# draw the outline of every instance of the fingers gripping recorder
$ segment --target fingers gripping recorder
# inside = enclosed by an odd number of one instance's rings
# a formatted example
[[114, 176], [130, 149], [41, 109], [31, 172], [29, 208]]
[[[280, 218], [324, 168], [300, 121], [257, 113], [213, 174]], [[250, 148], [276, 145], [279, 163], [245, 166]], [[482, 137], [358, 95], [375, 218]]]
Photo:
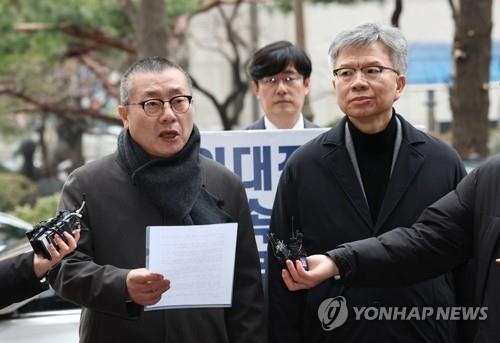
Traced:
[[288, 259], [294, 262], [299, 259], [302, 265], [305, 270], [308, 270], [308, 264], [306, 258], [307, 254], [303, 248], [302, 243], [303, 234], [298, 230], [295, 232], [292, 231], [292, 236], [289, 240], [288, 244], [285, 244], [282, 240], [276, 239], [272, 233], [268, 235], [269, 243], [271, 246], [275, 257], [283, 268], [286, 268], [286, 260]]
[[85, 201], [83, 201], [81, 207], [73, 212], [65, 211], [60, 211], [57, 216], [45, 221], [36, 224], [32, 230], [26, 233], [30, 243], [35, 253], [39, 254], [48, 259], [52, 259], [48, 247], [50, 243], [57, 248], [57, 245], [54, 240], [54, 235], [58, 234], [62, 238], [64, 239], [64, 232], [67, 232], [71, 234], [76, 230], [81, 228], [81, 224], [80, 219], [83, 217], [81, 213], [85, 205]]

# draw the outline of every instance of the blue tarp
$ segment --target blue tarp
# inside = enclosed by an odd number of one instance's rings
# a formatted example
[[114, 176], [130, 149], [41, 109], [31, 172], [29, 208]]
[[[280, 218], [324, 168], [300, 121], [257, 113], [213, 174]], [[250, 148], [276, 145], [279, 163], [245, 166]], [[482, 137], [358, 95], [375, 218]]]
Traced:
[[[451, 45], [446, 43], [415, 43], [409, 45], [409, 61], [407, 75], [409, 84], [447, 84], [451, 83]], [[490, 81], [500, 81], [500, 41], [492, 43], [492, 53], [490, 65]]]

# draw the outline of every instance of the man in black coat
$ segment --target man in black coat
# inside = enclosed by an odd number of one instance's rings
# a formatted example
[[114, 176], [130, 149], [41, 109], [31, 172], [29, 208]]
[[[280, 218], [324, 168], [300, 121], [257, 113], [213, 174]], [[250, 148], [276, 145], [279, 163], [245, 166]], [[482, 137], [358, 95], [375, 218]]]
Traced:
[[306, 96], [309, 92], [310, 76], [312, 68], [310, 59], [304, 51], [287, 41], [278, 41], [267, 45], [258, 50], [254, 54], [249, 68], [249, 72], [252, 79], [252, 90], [265, 113], [263, 117], [246, 127], [247, 130], [268, 129], [266, 130], [317, 128], [317, 125], [304, 118], [302, 110]]
[[[400, 98], [405, 86], [407, 43], [399, 29], [372, 24], [366, 24], [339, 34], [330, 47], [330, 64], [334, 77], [333, 82], [339, 106], [346, 115], [337, 126], [302, 146], [289, 158], [281, 177], [272, 213], [270, 231], [277, 239], [287, 241], [297, 230], [303, 234], [303, 247], [308, 254], [320, 254], [342, 243], [375, 236], [401, 225], [412, 225], [423, 209], [454, 188], [465, 174], [460, 158], [448, 145], [416, 129], [394, 111], [393, 104]], [[354, 307], [369, 306], [449, 306], [454, 304], [454, 293], [448, 279], [443, 275], [413, 286], [393, 289], [363, 288], [348, 288], [341, 283], [330, 280], [310, 289], [290, 293], [282, 279], [289, 272], [272, 257], [273, 251], [268, 244], [269, 262], [269, 303], [270, 341], [275, 342], [450, 342], [455, 342], [454, 323], [429, 319], [420, 321], [381, 321], [355, 320]], [[325, 300], [342, 295], [347, 301], [349, 313], [346, 323], [332, 330], [325, 330], [319, 319], [319, 311]]]
[[64, 231], [65, 241], [57, 234], [54, 238], [58, 248], [57, 249], [51, 244], [47, 247], [51, 256], [50, 260], [32, 252], [25, 253], [4, 259], [0, 263], [0, 309], [10, 304], [24, 300], [48, 289], [48, 283], [45, 278], [46, 274], [68, 254], [72, 252], [76, 247], [80, 234], [80, 230], [75, 230], [73, 236]]
[[[239, 177], [220, 164], [200, 155], [200, 134], [193, 122], [192, 83], [186, 72], [176, 64], [162, 57], [150, 57], [138, 61], [127, 70], [121, 79], [119, 113], [125, 127], [119, 136], [116, 152], [85, 165], [72, 173], [64, 186], [60, 205], [61, 209], [74, 208], [85, 197], [86, 205], [82, 223], [89, 229], [84, 231], [78, 248], [55, 275], [50, 275], [50, 283], [62, 297], [82, 306], [80, 326], [80, 343], [121, 342], [187, 342], [254, 343], [266, 342], [263, 293], [258, 253], [245, 190]], [[161, 309], [145, 311], [146, 306], [158, 303], [162, 296], [168, 297], [170, 287], [183, 287], [174, 281], [170, 284], [169, 275], [164, 275], [146, 268], [146, 227], [214, 224], [237, 222], [237, 232], [231, 307]], [[186, 246], [190, 247], [190, 238], [186, 236]]]

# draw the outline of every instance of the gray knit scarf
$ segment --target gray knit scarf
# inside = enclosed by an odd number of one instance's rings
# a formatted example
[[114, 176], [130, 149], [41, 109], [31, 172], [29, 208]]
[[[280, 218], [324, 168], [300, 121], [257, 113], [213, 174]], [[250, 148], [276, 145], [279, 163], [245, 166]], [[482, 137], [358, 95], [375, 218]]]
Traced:
[[191, 135], [185, 146], [174, 156], [166, 158], [151, 159], [146, 153], [132, 138], [128, 130], [124, 129], [118, 137], [118, 160], [130, 176], [134, 184], [139, 188], [140, 192], [150, 199], [163, 214], [180, 225], [207, 224], [226, 222], [232, 221], [228, 214], [219, 208], [223, 202], [202, 188], [199, 149], [200, 151], [200, 133], [194, 125]]

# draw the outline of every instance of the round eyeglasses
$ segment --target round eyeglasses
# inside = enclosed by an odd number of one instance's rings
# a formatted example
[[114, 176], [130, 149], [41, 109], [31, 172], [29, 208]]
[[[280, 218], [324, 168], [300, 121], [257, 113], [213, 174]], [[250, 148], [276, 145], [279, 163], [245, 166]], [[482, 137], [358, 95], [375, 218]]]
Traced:
[[343, 82], [350, 82], [355, 79], [357, 72], [360, 71], [363, 76], [365, 80], [375, 80], [379, 78], [384, 71], [388, 70], [400, 75], [399, 71], [395, 69], [389, 67], [381, 66], [365, 66], [361, 68], [340, 68], [333, 70], [334, 77]]
[[175, 114], [182, 114], [187, 112], [189, 108], [192, 101], [192, 96], [184, 95], [179, 95], [172, 98], [168, 100], [156, 99], [150, 99], [146, 100], [136, 103], [125, 104], [125, 106], [138, 105], [142, 107], [146, 115], [153, 117], [157, 117], [162, 115], [164, 111], [164, 107], [167, 102], [170, 106], [170, 107]]

